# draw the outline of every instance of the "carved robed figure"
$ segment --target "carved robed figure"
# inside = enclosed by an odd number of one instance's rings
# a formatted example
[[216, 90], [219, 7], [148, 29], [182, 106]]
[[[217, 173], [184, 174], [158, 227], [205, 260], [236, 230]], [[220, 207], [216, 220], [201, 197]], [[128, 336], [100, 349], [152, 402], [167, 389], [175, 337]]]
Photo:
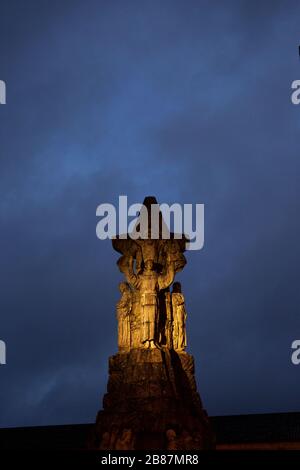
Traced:
[[130, 350], [131, 338], [130, 314], [132, 307], [132, 293], [129, 284], [125, 282], [121, 282], [119, 285], [119, 289], [122, 295], [120, 300], [118, 301], [117, 306], [118, 333], [118, 347], [120, 352]]

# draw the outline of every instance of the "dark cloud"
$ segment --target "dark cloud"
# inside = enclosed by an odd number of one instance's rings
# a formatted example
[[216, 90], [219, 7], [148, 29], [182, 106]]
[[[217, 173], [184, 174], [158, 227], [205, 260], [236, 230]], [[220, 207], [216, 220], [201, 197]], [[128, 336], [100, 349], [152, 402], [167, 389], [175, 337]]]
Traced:
[[290, 362], [290, 343], [299, 336], [299, 183], [298, 138], [299, 110], [290, 103], [290, 83], [299, 77], [297, 2], [250, 2], [154, 2], [44, 1], [4, 1], [1, 6], [0, 35], [1, 79], [7, 80], [7, 105], [0, 107], [0, 198], [1, 260], [0, 337], [7, 342], [8, 364], [0, 369], [0, 426], [82, 422], [93, 420], [106, 387], [108, 356], [116, 351], [115, 305], [120, 277], [115, 263], [117, 257], [108, 241], [100, 242], [95, 235], [97, 205], [103, 202], [116, 203], [119, 194], [128, 194], [129, 203], [141, 202], [146, 194], [154, 194], [162, 202], [205, 202], [205, 248], [200, 252], [187, 252], [188, 264], [181, 276], [189, 313], [189, 350], [195, 357], [200, 390], [209, 414], [220, 414], [298, 410], [299, 371]]

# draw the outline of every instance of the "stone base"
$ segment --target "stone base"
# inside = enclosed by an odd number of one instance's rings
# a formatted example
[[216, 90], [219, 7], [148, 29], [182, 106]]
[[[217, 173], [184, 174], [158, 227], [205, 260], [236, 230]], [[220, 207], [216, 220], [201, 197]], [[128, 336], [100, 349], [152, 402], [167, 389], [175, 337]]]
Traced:
[[126, 353], [119, 353], [109, 358], [109, 377], [107, 391], [103, 400], [103, 409], [98, 414], [91, 444], [92, 448], [112, 450], [193, 450], [214, 448], [214, 438], [206, 412], [203, 408], [197, 389], [194, 374], [194, 361], [192, 356], [184, 352], [180, 353], [166, 349], [136, 349]]

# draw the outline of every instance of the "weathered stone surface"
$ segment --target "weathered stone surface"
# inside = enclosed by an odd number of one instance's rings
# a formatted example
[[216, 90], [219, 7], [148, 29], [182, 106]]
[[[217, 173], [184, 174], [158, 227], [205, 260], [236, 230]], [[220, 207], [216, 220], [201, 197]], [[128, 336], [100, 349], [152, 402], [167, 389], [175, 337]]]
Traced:
[[194, 367], [193, 357], [186, 353], [179, 354], [174, 351], [160, 349], [146, 350], [142, 349], [137, 352], [133, 350], [127, 354], [117, 354], [109, 359], [110, 373], [108, 385], [108, 392], [103, 399], [103, 410], [98, 413], [95, 429], [93, 447], [112, 450], [120, 446], [119, 442], [123, 435], [130, 436], [126, 441], [127, 449], [170, 449], [175, 446], [178, 450], [185, 450], [211, 448], [215, 444], [207, 415], [202, 406], [201, 400], [197, 391], [193, 373]]

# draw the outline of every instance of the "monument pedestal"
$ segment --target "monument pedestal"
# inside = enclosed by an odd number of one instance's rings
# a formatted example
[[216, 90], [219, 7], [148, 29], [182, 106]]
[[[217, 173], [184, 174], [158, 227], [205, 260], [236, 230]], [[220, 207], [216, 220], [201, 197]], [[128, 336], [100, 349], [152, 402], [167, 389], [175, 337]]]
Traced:
[[96, 423], [93, 448], [110, 450], [188, 450], [209, 449], [214, 447], [214, 439], [206, 412], [203, 408], [194, 377], [194, 361], [192, 356], [185, 352], [180, 352], [165, 348], [157, 349], [133, 349], [125, 353], [119, 353], [109, 358], [109, 377], [107, 391], [103, 400], [103, 409], [98, 414]]

